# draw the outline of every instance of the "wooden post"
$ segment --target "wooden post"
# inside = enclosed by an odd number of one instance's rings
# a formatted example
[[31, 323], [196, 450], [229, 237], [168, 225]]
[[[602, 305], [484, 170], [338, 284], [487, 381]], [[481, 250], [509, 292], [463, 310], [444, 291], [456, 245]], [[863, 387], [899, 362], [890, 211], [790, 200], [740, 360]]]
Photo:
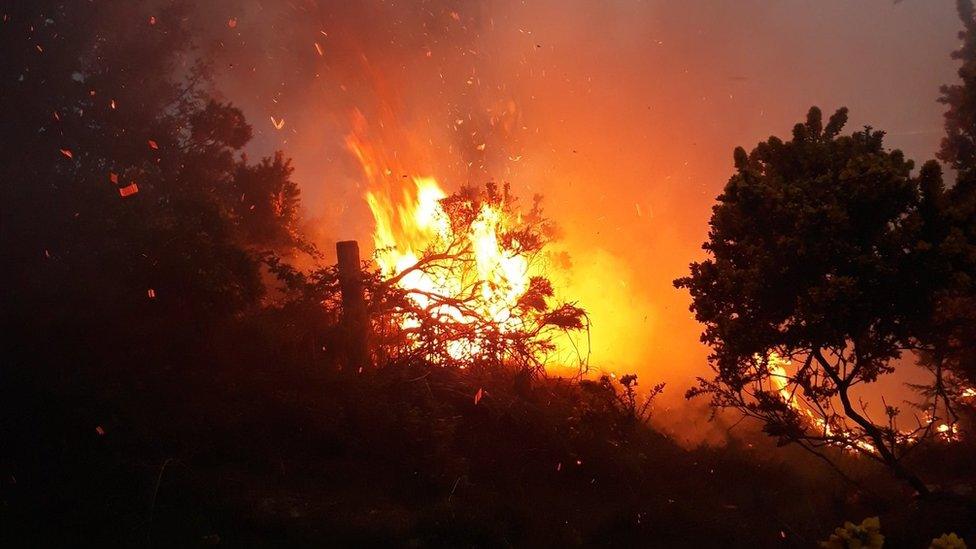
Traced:
[[343, 309], [341, 322], [349, 345], [349, 365], [351, 369], [357, 369], [361, 367], [368, 367], [370, 363], [368, 343], [368, 324], [358, 243], [354, 241], [341, 241], [336, 244], [338, 264], [338, 273], [341, 292]]

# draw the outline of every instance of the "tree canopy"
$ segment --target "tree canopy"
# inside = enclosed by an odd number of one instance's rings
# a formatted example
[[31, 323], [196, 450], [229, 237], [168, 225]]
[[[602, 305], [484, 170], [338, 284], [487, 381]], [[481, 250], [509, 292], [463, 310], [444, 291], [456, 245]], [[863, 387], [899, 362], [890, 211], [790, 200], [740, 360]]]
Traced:
[[946, 365], [955, 376], [970, 386], [976, 385], [976, 14], [971, 0], [957, 0], [957, 9], [964, 28], [959, 33], [961, 47], [951, 54], [953, 58], [962, 61], [958, 73], [961, 83], [942, 86], [939, 101], [947, 106], [945, 114], [945, 131], [938, 157], [957, 173], [956, 183], [949, 188], [933, 187], [931, 213], [937, 219], [935, 230], [929, 236], [935, 249], [945, 257], [949, 257], [954, 269], [958, 274], [953, 288], [945, 293], [934, 320], [934, 328], [943, 334]]
[[933, 221], [942, 184], [937, 164], [926, 164], [918, 177], [912, 176], [913, 164], [899, 151], [884, 148], [884, 133], [868, 128], [841, 136], [848, 110], [839, 108], [824, 126], [820, 109], [813, 107], [804, 123], [796, 124], [789, 142], [772, 136], [748, 153], [740, 147], [734, 151], [735, 171], [713, 209], [708, 241], [704, 245], [711, 258], [691, 265], [691, 275], [675, 281], [677, 287], [689, 289], [696, 318], [706, 326], [701, 340], [711, 347], [715, 379], [703, 379], [689, 395], [708, 394], [715, 406], [736, 408], [763, 421], [767, 431], [784, 442], [797, 442], [814, 451], [832, 445], [859, 451], [890, 466], [922, 493], [924, 485], [901, 467], [900, 456], [932, 430], [936, 418], [944, 417], [945, 400], [933, 397], [925, 420], [899, 424], [897, 408], [887, 405], [873, 415], [854, 401], [856, 386], [871, 383], [895, 370], [895, 361], [906, 351], [934, 348], [930, 320], [940, 296], [955, 273], [924, 238], [935, 230]]
[[[203, 319], [239, 311], [256, 303], [264, 291], [260, 272], [262, 251], [286, 252], [305, 245], [297, 233], [299, 197], [288, 160], [279, 154], [252, 165], [242, 153], [253, 133], [239, 108], [212, 99], [208, 67], [196, 54], [186, 9], [173, 1], [151, 6], [127, 2], [79, 3], [44, 1], [14, 4], [4, 15], [2, 73], [20, 76], [6, 81], [0, 99], [8, 133], [17, 136], [0, 147], [3, 216], [2, 247], [6, 261], [4, 299], [10, 322], [59, 319], [85, 326], [84, 318], [122, 324], [171, 314]], [[116, 25], [120, 19], [134, 24]]]
[[942, 141], [938, 157], [952, 168], [959, 171], [962, 181], [970, 181], [976, 174], [972, 172], [976, 167], [976, 18], [972, 0], [957, 0], [957, 10], [964, 27], [957, 35], [962, 42], [961, 48], [952, 53], [952, 58], [962, 61], [962, 66], [957, 71], [962, 83], [941, 86], [939, 102], [946, 105], [945, 122], [946, 135]]

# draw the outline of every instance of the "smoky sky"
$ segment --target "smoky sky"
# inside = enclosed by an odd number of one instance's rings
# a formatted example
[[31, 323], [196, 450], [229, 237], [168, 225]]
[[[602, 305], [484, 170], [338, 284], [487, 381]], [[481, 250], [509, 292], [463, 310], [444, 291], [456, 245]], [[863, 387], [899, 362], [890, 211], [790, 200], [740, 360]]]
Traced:
[[700, 329], [688, 311], [689, 298], [670, 284], [700, 257], [712, 203], [730, 176], [734, 146], [750, 148], [770, 135], [786, 136], [811, 105], [819, 105], [827, 115], [843, 105], [851, 110], [848, 132], [869, 125], [888, 132], [887, 143], [920, 163], [934, 156], [940, 137], [943, 107], [936, 102], [939, 85], [955, 81], [955, 65], [948, 55], [958, 46], [955, 4], [952, 0], [682, 1], [435, 1], [200, 1], [194, 17], [201, 30], [201, 47], [213, 60], [219, 95], [243, 108], [257, 135], [249, 153], [260, 156], [279, 148], [293, 158], [311, 234], [327, 251], [334, 240], [352, 238], [368, 243], [372, 228], [360, 171], [344, 144], [356, 111], [367, 121], [369, 137], [387, 154], [393, 169], [437, 177], [448, 191], [489, 180], [508, 181], [519, 195], [544, 194], [547, 214], [564, 229], [560, 246], [572, 260], [562, 290], [593, 311], [594, 364], [673, 383], [679, 395], [693, 376], [704, 374], [707, 351], [697, 340]]

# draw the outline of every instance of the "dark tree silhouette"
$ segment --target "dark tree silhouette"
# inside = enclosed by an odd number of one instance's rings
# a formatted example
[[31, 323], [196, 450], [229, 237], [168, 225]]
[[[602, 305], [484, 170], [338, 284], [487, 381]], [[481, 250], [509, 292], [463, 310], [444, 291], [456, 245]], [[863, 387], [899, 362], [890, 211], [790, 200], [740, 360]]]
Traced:
[[[959, 382], [948, 390], [963, 394], [976, 384], [976, 22], [972, 0], [958, 0], [957, 7], [964, 29], [958, 33], [963, 45], [951, 55], [963, 63], [958, 72], [962, 83], [942, 86], [940, 102], [948, 106], [945, 116], [945, 134], [938, 157], [957, 172], [956, 184], [946, 190], [941, 184], [932, 184], [928, 214], [934, 223], [926, 238], [932, 247], [932, 255], [938, 254], [950, 269], [956, 272], [955, 284], [945, 292], [933, 320], [933, 331], [938, 343], [938, 354], [925, 357], [925, 363], [931, 367], [946, 366]], [[972, 404], [971, 396], [962, 400]]]
[[926, 208], [933, 208], [942, 182], [936, 164], [927, 164], [920, 178], [912, 178], [913, 163], [896, 150], [890, 152], [883, 147], [883, 132], [866, 129], [841, 137], [848, 110], [840, 108], [823, 127], [820, 110], [813, 107], [804, 123], [796, 125], [790, 142], [771, 137], [747, 154], [740, 146], [734, 153], [736, 171], [714, 207], [706, 249], [712, 258], [691, 265], [691, 275], [674, 281], [677, 287], [689, 289], [696, 318], [706, 326], [701, 339], [713, 349], [710, 361], [717, 375], [688, 393], [709, 395], [714, 406], [735, 408], [764, 422], [765, 430], [783, 443], [797, 443], [821, 455], [824, 447], [841, 446], [884, 463], [921, 493], [927, 493], [925, 484], [903, 466], [902, 457], [932, 432], [936, 421], [944, 415], [945, 399], [932, 396], [925, 417], [899, 424], [899, 409], [888, 404], [871, 411], [858, 397], [857, 388], [895, 370], [894, 360], [906, 352], [933, 348], [929, 326], [917, 319], [928, 319], [951, 271], [927, 260], [928, 246], [918, 242], [930, 225], [924, 222]]
[[3, 220], [2, 247], [6, 265], [2, 292], [8, 319], [15, 324], [30, 319], [62, 320], [77, 326], [124, 326], [169, 315], [191, 325], [253, 306], [263, 294], [260, 250], [286, 253], [303, 244], [296, 231], [299, 194], [288, 161], [279, 155], [251, 166], [240, 152], [253, 135], [239, 108], [209, 100], [208, 66], [195, 58], [188, 12], [174, 1], [149, 5], [127, 2], [88, 3], [40, 1], [13, 4], [4, 14], [2, 29], [4, 89], [0, 97], [7, 139], [0, 151]]
[[290, 161], [280, 151], [272, 158], [265, 158], [255, 165], [249, 165], [245, 162], [238, 163], [233, 183], [233, 188], [237, 197], [233, 214], [240, 225], [245, 243], [277, 250], [298, 247], [311, 252], [311, 247], [303, 240], [299, 233], [300, 211], [300, 191], [296, 183], [290, 179], [293, 169]]
[[964, 28], [958, 35], [962, 43], [960, 49], [952, 53], [952, 58], [960, 60], [962, 64], [958, 72], [963, 83], [942, 86], [939, 102], [949, 106], [945, 116], [946, 135], [943, 139], [938, 158], [959, 172], [962, 180], [968, 180], [975, 175], [976, 165], [976, 21], [972, 0], [957, 0], [957, 9]]

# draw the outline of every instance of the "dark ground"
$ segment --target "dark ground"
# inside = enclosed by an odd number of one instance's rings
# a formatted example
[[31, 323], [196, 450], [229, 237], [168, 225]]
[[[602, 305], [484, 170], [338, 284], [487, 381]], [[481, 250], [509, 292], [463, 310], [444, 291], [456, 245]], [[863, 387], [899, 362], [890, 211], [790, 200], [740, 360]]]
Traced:
[[[889, 546], [920, 546], [946, 530], [972, 536], [974, 520], [959, 505], [916, 501], [872, 465], [852, 461], [844, 465], [866, 482], [864, 490], [849, 486], [820, 462], [791, 447], [779, 449], [762, 437], [720, 448], [683, 449], [666, 436], [632, 421], [599, 385], [555, 380], [524, 381], [507, 372], [490, 374], [415, 367], [342, 375], [320, 353], [315, 362], [288, 343], [262, 336], [260, 324], [223, 326], [193, 340], [124, 360], [133, 348], [122, 343], [110, 357], [85, 352], [85, 343], [65, 335], [45, 346], [35, 332], [5, 344], [15, 360], [4, 365], [2, 534], [7, 546], [78, 545], [196, 546], [205, 545], [564, 546], [568, 545], [753, 547], [758, 546], [811, 546], [843, 522], [880, 514]], [[940, 462], [942, 470], [972, 468], [964, 452], [957, 463]], [[480, 387], [485, 395], [476, 405], [473, 397]]]

